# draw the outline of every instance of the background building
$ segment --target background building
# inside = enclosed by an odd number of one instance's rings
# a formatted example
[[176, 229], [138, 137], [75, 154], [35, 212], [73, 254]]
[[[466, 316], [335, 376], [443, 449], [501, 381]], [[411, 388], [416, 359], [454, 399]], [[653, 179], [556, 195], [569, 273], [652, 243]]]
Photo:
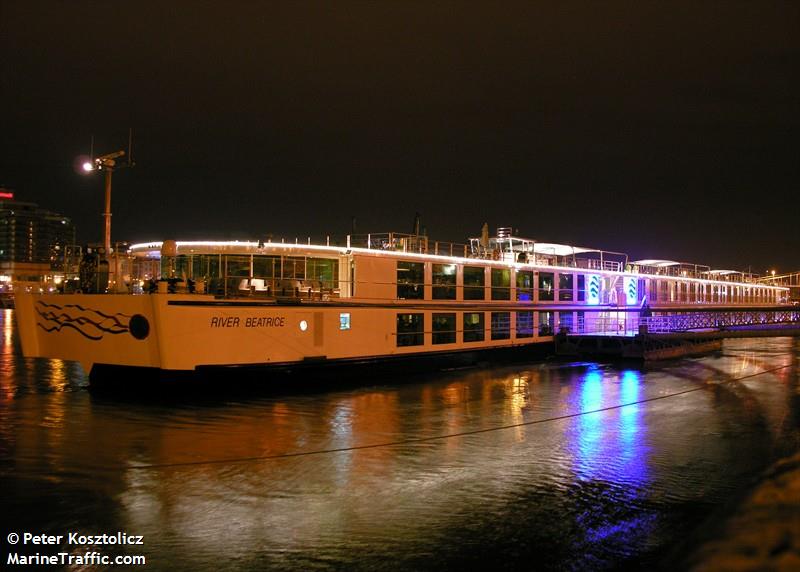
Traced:
[[18, 201], [11, 190], [0, 187], [0, 283], [46, 283], [55, 281], [56, 276], [63, 275], [65, 263], [65, 255], [75, 243], [76, 237], [75, 229], [70, 219], [60, 214], [41, 208], [35, 203]]

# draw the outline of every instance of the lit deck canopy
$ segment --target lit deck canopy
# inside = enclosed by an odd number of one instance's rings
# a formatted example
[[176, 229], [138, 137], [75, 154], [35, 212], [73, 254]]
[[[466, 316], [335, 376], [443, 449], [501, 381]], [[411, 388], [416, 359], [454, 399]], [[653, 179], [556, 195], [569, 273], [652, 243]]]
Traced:
[[673, 266], [678, 266], [684, 263], [669, 260], [649, 259], [644, 259], [642, 260], [633, 261], [632, 264], [644, 266], [649, 266], [661, 268]]
[[538, 254], [560, 256], [567, 256], [589, 252], [600, 252], [596, 249], [594, 249], [554, 243], [534, 243], [534, 252]]

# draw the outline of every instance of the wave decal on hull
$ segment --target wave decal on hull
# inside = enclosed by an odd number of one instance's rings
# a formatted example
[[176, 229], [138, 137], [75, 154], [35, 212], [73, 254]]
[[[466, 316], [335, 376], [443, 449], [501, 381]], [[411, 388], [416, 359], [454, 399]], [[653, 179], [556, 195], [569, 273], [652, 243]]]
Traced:
[[59, 332], [64, 328], [73, 329], [88, 339], [95, 341], [101, 340], [105, 334], [115, 335], [129, 332], [130, 315], [119, 313], [112, 315], [107, 314], [100, 311], [74, 304], [70, 304], [62, 306], [46, 303], [42, 301], [36, 301], [35, 309], [41, 320], [37, 320], [37, 326], [49, 333], [54, 331]]

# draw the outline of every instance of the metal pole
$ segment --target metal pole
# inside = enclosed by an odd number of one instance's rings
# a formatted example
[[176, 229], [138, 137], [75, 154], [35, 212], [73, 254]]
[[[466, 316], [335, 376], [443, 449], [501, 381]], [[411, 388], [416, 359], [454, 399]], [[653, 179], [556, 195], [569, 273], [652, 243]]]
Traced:
[[110, 255], [111, 249], [111, 191], [113, 169], [108, 165], [105, 169], [105, 210], [103, 214], [104, 220], [104, 244], [106, 260], [108, 260]]

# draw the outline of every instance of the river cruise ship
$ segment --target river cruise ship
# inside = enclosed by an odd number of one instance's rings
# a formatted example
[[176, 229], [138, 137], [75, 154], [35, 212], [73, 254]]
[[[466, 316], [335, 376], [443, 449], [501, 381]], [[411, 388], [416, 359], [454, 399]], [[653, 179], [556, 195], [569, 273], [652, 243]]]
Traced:
[[17, 297], [17, 318], [24, 355], [79, 361], [92, 380], [133, 372], [137, 378], [168, 378], [234, 371], [294, 371], [309, 368], [384, 364], [393, 367], [417, 361], [431, 367], [475, 363], [493, 351], [511, 355], [546, 347], [559, 332], [581, 333], [636, 334], [641, 315], [727, 308], [774, 308], [788, 303], [788, 288], [760, 283], [752, 275], [666, 260], [630, 260], [622, 253], [541, 242], [517, 237], [504, 227], [491, 238], [485, 226], [481, 236], [462, 245], [436, 242], [424, 236], [395, 233], [349, 236], [340, 245], [262, 241], [243, 242], [167, 241], [132, 245], [126, 260], [126, 293], [92, 293], [67, 286], [64, 293], [24, 293]]

